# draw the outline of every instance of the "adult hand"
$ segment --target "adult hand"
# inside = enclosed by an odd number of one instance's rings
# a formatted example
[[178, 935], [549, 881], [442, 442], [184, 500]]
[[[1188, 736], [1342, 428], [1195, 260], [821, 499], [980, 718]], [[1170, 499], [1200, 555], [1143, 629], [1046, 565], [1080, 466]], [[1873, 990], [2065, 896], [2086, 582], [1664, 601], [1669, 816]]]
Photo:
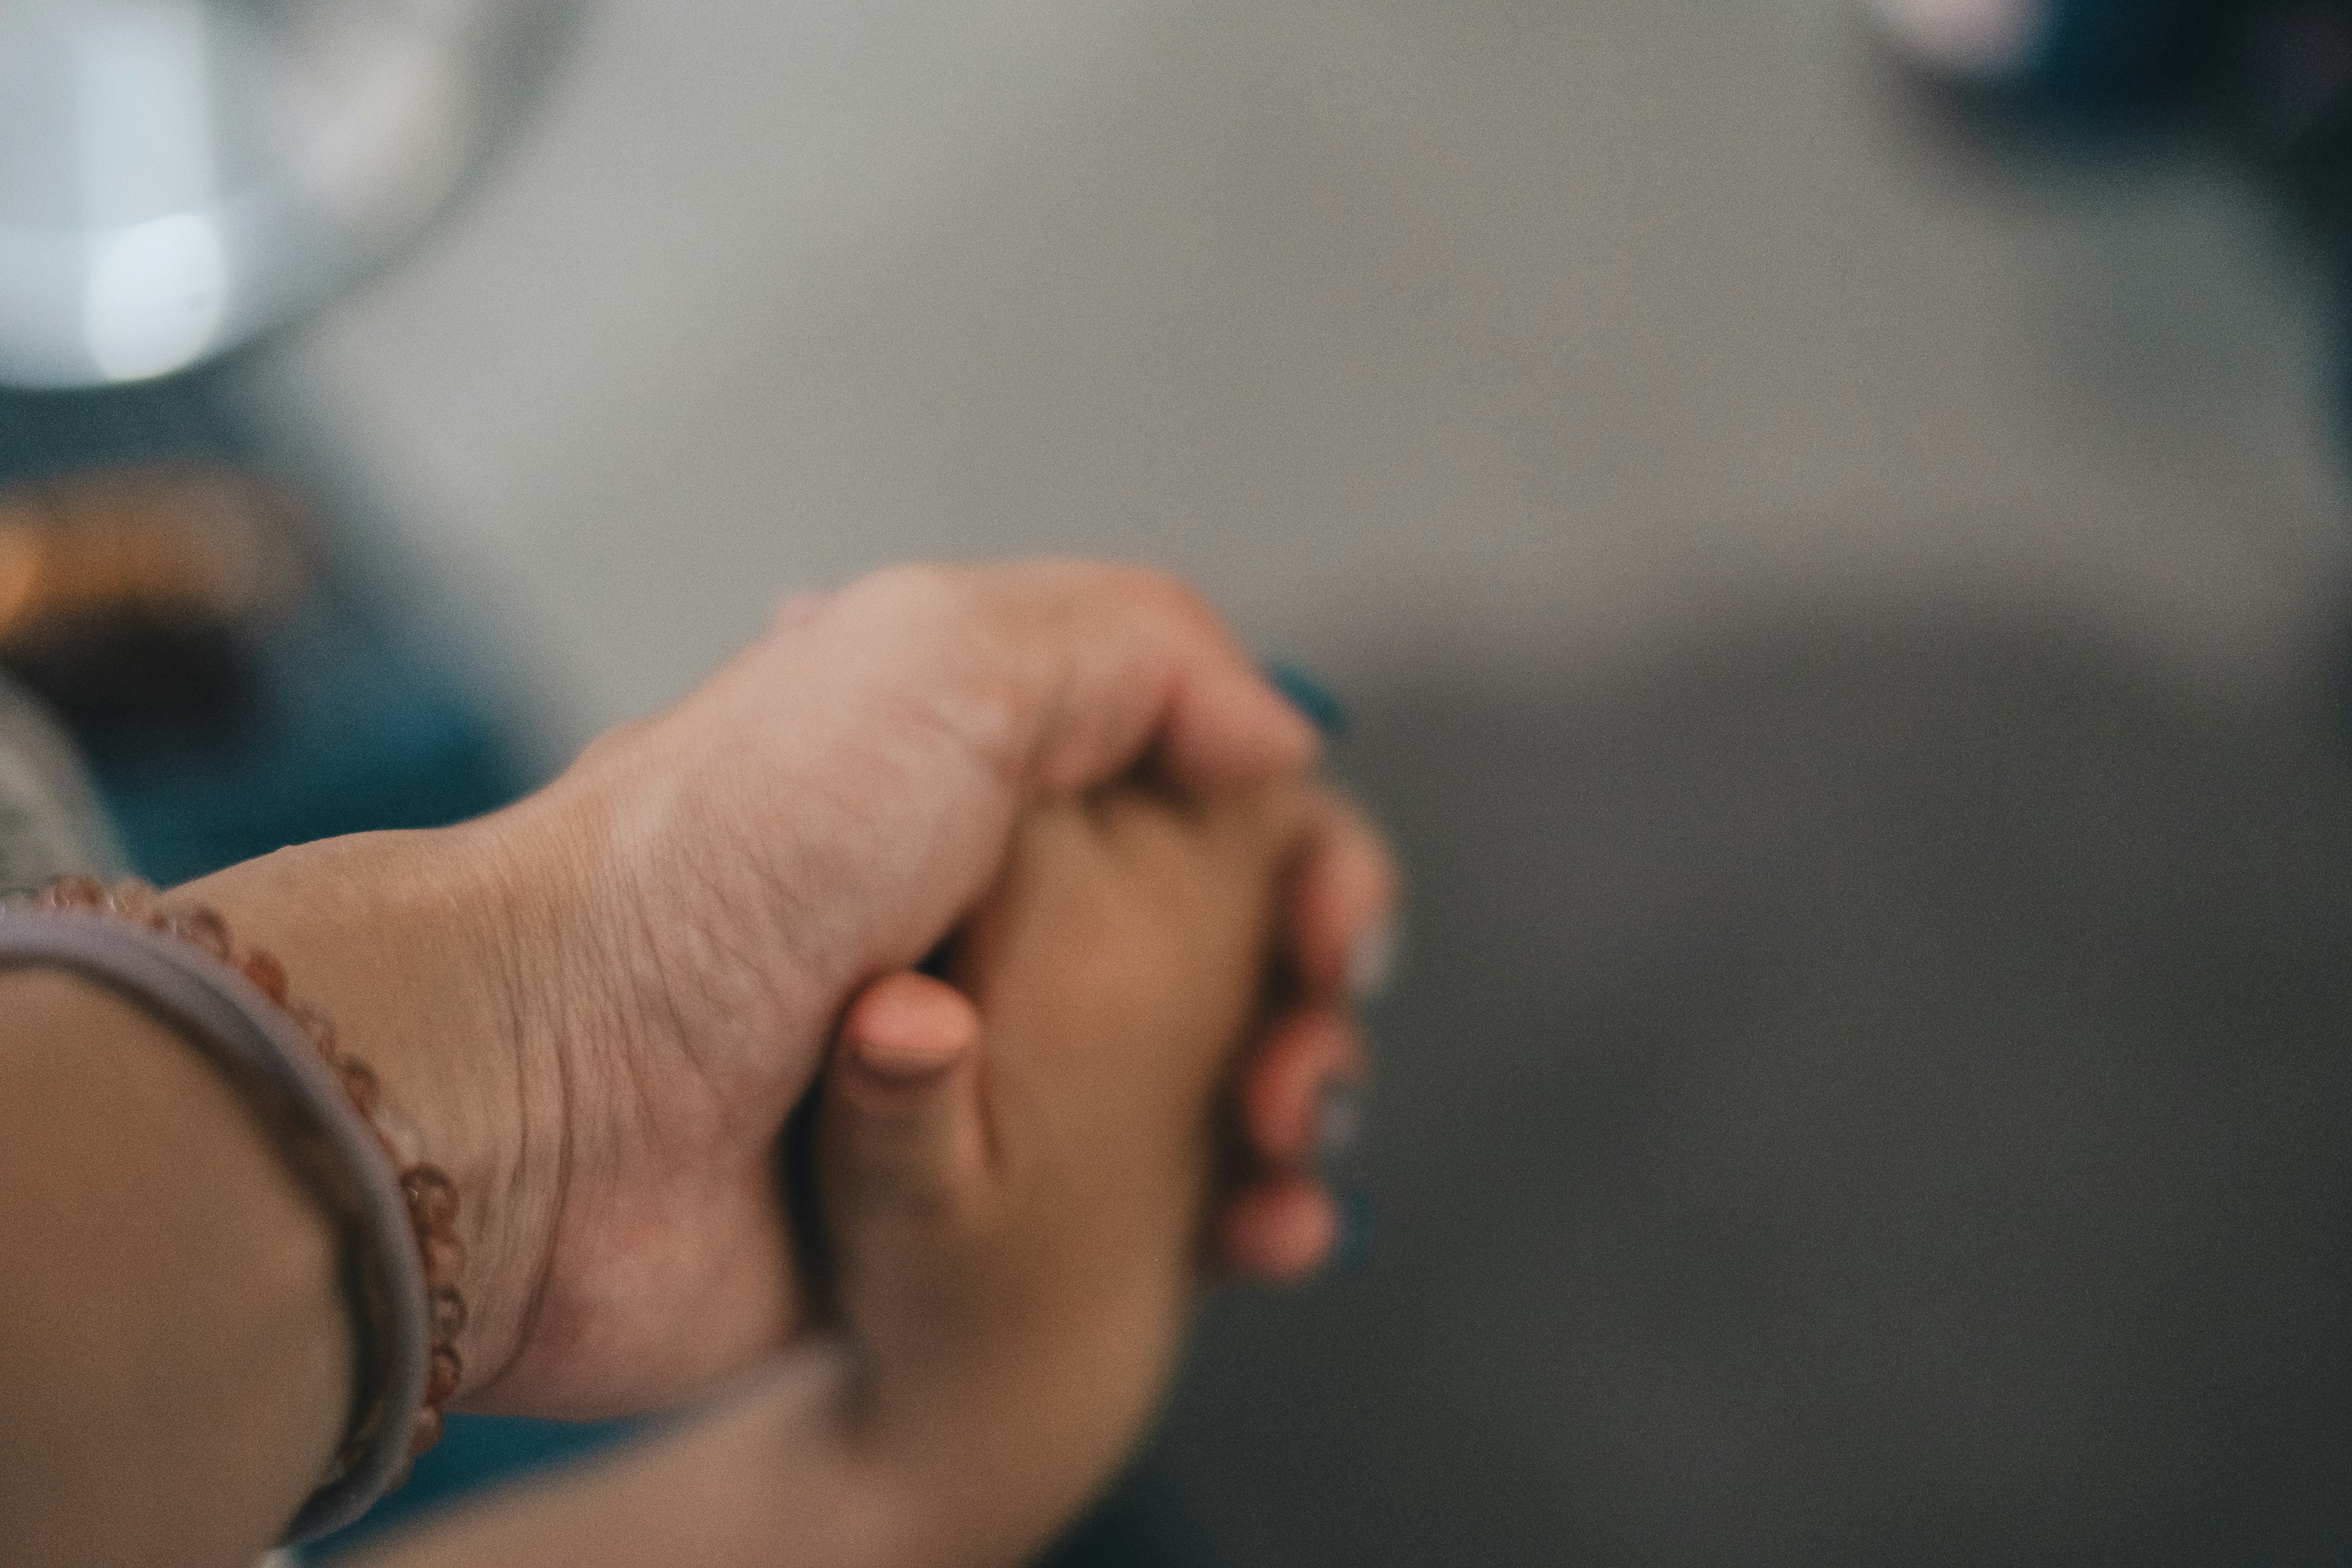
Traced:
[[[861, 985], [919, 962], [992, 881], [1024, 805], [1146, 769], [1180, 793], [1243, 788], [1311, 767], [1316, 739], [1192, 593], [1160, 574], [1051, 562], [982, 568], [897, 567], [784, 608], [763, 636], [675, 707], [604, 735], [551, 787], [494, 817], [444, 833], [330, 841], [237, 868], [192, 889], [280, 956], [418, 1120], [469, 1197], [467, 1289], [476, 1302], [460, 1404], [581, 1417], [647, 1408], [696, 1390], [790, 1339], [808, 1320], [775, 1163], [780, 1130], [814, 1079], [840, 1013]], [[1310, 1268], [1329, 1246], [1331, 1206], [1304, 1169], [1319, 1083], [1357, 1068], [1343, 1004], [1349, 957], [1385, 914], [1391, 882], [1383, 851], [1357, 817], [1334, 807], [1297, 879], [1290, 1005], [1245, 1079], [1240, 1111], [1254, 1159], [1223, 1215], [1229, 1257], [1242, 1268], [1281, 1275]]]

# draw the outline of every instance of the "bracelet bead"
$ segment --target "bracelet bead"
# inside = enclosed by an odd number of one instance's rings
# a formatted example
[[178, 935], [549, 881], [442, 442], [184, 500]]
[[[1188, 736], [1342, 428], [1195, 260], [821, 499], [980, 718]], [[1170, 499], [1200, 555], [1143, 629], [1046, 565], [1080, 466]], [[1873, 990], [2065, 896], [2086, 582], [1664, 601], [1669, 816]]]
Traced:
[[419, 1237], [420, 1251], [429, 1289], [455, 1288], [462, 1272], [465, 1259], [465, 1250], [461, 1242], [448, 1229], [423, 1230]]
[[428, 1451], [438, 1442], [444, 1432], [445, 1419], [440, 1407], [428, 1403], [420, 1410], [414, 1427], [409, 1451], [412, 1460]]
[[362, 1119], [373, 1121], [380, 1099], [380, 1087], [373, 1072], [364, 1062], [348, 1056], [332, 1058], [347, 1096]]
[[436, 1346], [453, 1344], [468, 1321], [467, 1309], [462, 1297], [454, 1288], [442, 1288], [431, 1290], [429, 1300], [432, 1336]]
[[419, 1222], [437, 1230], [453, 1224], [457, 1214], [458, 1198], [454, 1184], [436, 1167], [419, 1166], [404, 1172], [402, 1184], [413, 1215]]
[[94, 879], [84, 875], [69, 874], [54, 879], [36, 900], [37, 905], [55, 909], [96, 910], [105, 907], [107, 890]]
[[272, 955], [257, 948], [247, 952], [239, 967], [247, 979], [275, 1005], [284, 1008], [288, 999], [288, 978], [282, 964]]
[[194, 905], [171, 910], [166, 914], [165, 930], [169, 934], [194, 945], [223, 963], [231, 963], [231, 939], [226, 923], [217, 913], [205, 906]]
[[455, 1351], [445, 1345], [437, 1345], [431, 1353], [426, 1398], [427, 1405], [441, 1405], [454, 1394], [462, 1378], [462, 1362]]

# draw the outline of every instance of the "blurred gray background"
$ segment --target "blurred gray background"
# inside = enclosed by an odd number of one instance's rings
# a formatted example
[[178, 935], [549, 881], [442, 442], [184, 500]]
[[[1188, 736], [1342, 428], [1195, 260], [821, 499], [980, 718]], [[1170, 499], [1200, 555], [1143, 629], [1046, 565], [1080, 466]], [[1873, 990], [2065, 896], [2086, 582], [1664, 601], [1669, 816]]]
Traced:
[[1403, 975], [1375, 1023], [1383, 1068], [1369, 1173], [1387, 1221], [1367, 1266], [1301, 1295], [1224, 1301], [1135, 1490], [1134, 1559], [1244, 1563], [2341, 1561], [2352, 1556], [2346, 1029], [2352, 1022], [2352, 791], [2329, 704], [2346, 574], [2336, 284], [2260, 194], [2191, 145], [2086, 162], [1996, 156], [1904, 90], [1832, 0], [782, 4], [611, 2], [596, 9], [550, 100], [445, 229], [357, 302], [245, 363], [242, 394], [270, 418], [349, 455], [383, 527], [425, 562], [436, 616], [512, 674], [551, 754], [677, 691], [757, 626], [778, 595], [895, 558], [1081, 550], [1156, 559], [1199, 578], [1258, 647], [1320, 668], [1359, 710], [1341, 763], [1397, 828], [1416, 889]]
[[1067, 549], [1145, 555], [1190, 571], [1265, 645], [1306, 655], [1338, 676], [1436, 654], [1516, 671], [1645, 642], [1734, 602], [1879, 593], [1888, 584], [2021, 595], [2100, 621], [2201, 673], [2269, 674], [2331, 603], [2346, 565], [2327, 390], [2331, 297], [2267, 205], [2195, 155], [2013, 174], [1985, 166], [1891, 92], [1847, 6], [1827, 0], [1612, 0], [1114, 5], [1075, 0], [616, 4], [597, 7], [550, 101], [446, 228], [366, 297], [272, 358], [262, 387], [358, 447], [374, 492], [494, 614], [575, 737], [672, 694], [756, 626], [778, 593], [895, 558]]

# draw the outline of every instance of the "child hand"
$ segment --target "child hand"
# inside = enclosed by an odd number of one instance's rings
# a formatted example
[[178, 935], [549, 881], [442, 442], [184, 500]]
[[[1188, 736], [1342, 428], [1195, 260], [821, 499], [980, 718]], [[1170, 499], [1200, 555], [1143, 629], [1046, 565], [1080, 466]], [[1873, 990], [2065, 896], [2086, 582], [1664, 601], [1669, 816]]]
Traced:
[[1286, 875], [1301, 847], [1316, 797], [1297, 787], [1185, 806], [1139, 788], [1038, 808], [1018, 830], [1002, 880], [957, 940], [947, 984], [903, 973], [871, 986], [849, 1010], [816, 1112], [814, 1173], [832, 1295], [861, 1366], [860, 1439], [908, 1477], [910, 1503], [965, 1562], [1017, 1561], [1100, 1484], [1137, 1436], [1164, 1387], [1198, 1279], [1219, 1152], [1222, 1094], [1267, 995]]

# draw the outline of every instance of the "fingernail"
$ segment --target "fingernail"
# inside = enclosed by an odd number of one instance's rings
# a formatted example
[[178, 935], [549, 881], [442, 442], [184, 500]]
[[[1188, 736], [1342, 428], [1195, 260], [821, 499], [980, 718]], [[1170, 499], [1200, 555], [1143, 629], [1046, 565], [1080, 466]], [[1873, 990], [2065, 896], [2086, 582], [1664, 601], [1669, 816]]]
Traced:
[[1315, 1152], [1318, 1163], [1330, 1163], [1353, 1152], [1362, 1142], [1365, 1123], [1365, 1097], [1362, 1086], [1352, 1083], [1337, 1083], [1325, 1088], [1320, 1097]]
[[1368, 1258], [1377, 1234], [1378, 1208], [1369, 1191], [1349, 1185], [1338, 1193], [1339, 1226], [1328, 1268], [1334, 1272], [1352, 1272], [1361, 1268]]
[[1397, 944], [1396, 928], [1391, 921], [1382, 921], [1360, 935], [1349, 951], [1347, 970], [1347, 984], [1349, 996], [1360, 1003], [1375, 999], [1385, 991], [1393, 969]]
[[964, 1053], [961, 1046], [945, 1052], [882, 1046], [873, 1042], [859, 1042], [856, 1047], [857, 1062], [870, 1074], [893, 1082], [912, 1083], [937, 1077], [954, 1066]]
[[1284, 661], [1271, 661], [1265, 669], [1269, 681], [1328, 739], [1338, 739], [1347, 732], [1349, 721], [1345, 708], [1328, 688], [1298, 666]]

